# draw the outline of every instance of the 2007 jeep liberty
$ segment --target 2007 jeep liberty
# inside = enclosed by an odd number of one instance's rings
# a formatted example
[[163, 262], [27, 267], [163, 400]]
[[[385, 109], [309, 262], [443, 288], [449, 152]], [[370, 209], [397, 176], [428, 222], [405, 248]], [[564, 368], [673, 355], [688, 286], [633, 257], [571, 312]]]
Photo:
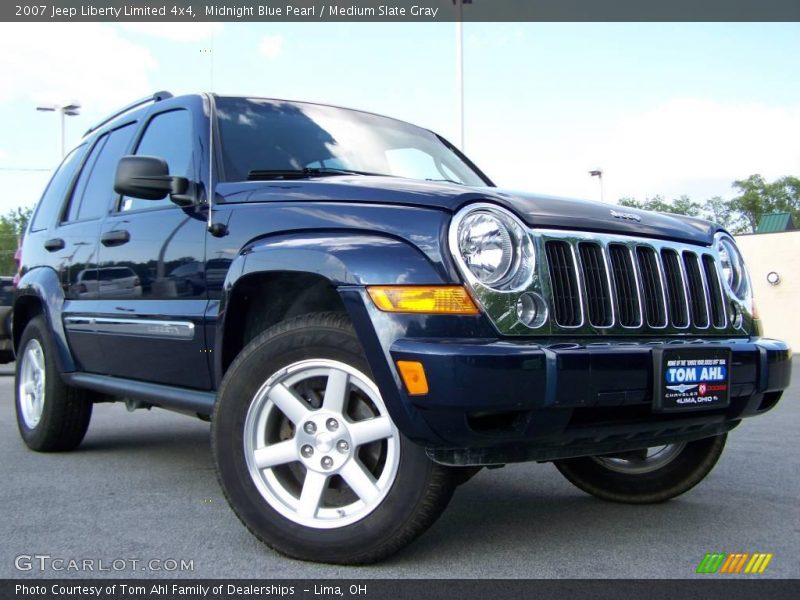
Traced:
[[791, 355], [787, 344], [761, 337], [747, 272], [733, 238], [715, 224], [698, 219], [630, 210], [599, 203], [520, 194], [498, 189], [466, 156], [437, 134], [391, 118], [318, 104], [204, 94], [176, 97], [164, 92], [124, 108], [88, 132], [53, 175], [26, 232], [12, 328], [17, 361], [16, 405], [21, 436], [37, 452], [77, 448], [87, 431], [94, 403], [124, 399], [130, 408], [164, 407], [209, 419], [218, 478], [232, 509], [258, 538], [289, 557], [337, 563], [369, 563], [387, 557], [424, 532], [446, 507], [455, 487], [485, 467], [523, 461], [551, 462], [575, 486], [602, 499], [630, 503], [659, 503], [690, 490], [714, 468], [730, 429], [774, 407], [790, 381]]

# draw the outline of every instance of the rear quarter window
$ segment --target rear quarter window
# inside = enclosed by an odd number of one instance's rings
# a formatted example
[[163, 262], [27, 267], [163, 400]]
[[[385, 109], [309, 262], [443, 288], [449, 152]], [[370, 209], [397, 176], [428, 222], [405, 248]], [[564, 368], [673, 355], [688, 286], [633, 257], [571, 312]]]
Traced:
[[57, 218], [66, 195], [75, 176], [77, 170], [87, 150], [86, 144], [81, 144], [69, 153], [64, 159], [53, 175], [42, 197], [37, 205], [30, 229], [31, 232], [47, 229]]

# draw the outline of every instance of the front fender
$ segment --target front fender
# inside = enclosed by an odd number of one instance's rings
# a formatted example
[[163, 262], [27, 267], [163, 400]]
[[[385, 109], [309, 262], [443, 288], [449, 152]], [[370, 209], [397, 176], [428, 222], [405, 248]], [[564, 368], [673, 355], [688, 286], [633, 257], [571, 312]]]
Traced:
[[[223, 289], [217, 326], [217, 348], [222, 348], [227, 314], [226, 308], [238, 282], [250, 276], [278, 272], [310, 273], [324, 277], [339, 291], [363, 348], [374, 377], [390, 412], [401, 431], [413, 438], [430, 438], [432, 434], [420, 416], [403, 401], [398, 392], [398, 377], [393, 368], [390, 357], [381, 345], [378, 335], [353, 291], [368, 285], [391, 284], [420, 285], [434, 285], [458, 283], [449, 278], [443, 265], [437, 265], [415, 246], [398, 238], [370, 233], [333, 231], [295, 233], [266, 238], [248, 244], [233, 262], [228, 272]], [[215, 365], [218, 382], [222, 373], [222, 352], [217, 351]]]
[[19, 350], [18, 346], [25, 323], [26, 311], [17, 309], [32, 301], [38, 302], [47, 323], [53, 335], [57, 351], [56, 359], [58, 368], [61, 373], [76, 371], [75, 364], [68, 345], [63, 325], [62, 314], [65, 296], [57, 273], [50, 267], [38, 267], [30, 270], [20, 279], [14, 303], [14, 311], [12, 324], [15, 354]]
[[225, 284], [225, 290], [231, 289], [237, 279], [250, 274], [278, 271], [295, 271], [316, 274], [326, 278], [335, 286], [349, 285], [398, 284], [435, 284], [447, 282], [447, 274], [443, 267], [435, 265], [418, 249], [407, 242], [388, 236], [369, 233], [332, 231], [281, 235], [258, 240], [247, 245], [231, 266]]

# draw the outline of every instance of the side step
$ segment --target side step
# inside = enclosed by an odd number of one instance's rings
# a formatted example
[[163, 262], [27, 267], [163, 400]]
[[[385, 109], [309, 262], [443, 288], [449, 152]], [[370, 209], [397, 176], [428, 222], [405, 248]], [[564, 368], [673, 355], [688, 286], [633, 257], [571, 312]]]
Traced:
[[65, 383], [72, 386], [87, 389], [114, 396], [140, 399], [148, 403], [162, 408], [208, 416], [212, 414], [216, 398], [215, 392], [180, 388], [128, 379], [85, 373], [73, 372], [61, 374]]

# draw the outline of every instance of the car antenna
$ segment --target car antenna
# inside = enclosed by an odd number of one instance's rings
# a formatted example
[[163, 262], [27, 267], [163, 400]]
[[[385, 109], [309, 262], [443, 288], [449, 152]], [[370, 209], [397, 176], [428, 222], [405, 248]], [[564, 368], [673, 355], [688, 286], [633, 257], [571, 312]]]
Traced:
[[214, 127], [216, 120], [216, 108], [215, 97], [213, 93], [208, 93], [207, 96], [209, 103], [209, 166], [208, 181], [207, 202], [208, 206], [207, 229], [214, 237], [224, 237], [228, 232], [227, 226], [223, 223], [215, 223], [213, 219], [215, 194], [215, 188], [213, 179], [215, 154], [214, 145]]

